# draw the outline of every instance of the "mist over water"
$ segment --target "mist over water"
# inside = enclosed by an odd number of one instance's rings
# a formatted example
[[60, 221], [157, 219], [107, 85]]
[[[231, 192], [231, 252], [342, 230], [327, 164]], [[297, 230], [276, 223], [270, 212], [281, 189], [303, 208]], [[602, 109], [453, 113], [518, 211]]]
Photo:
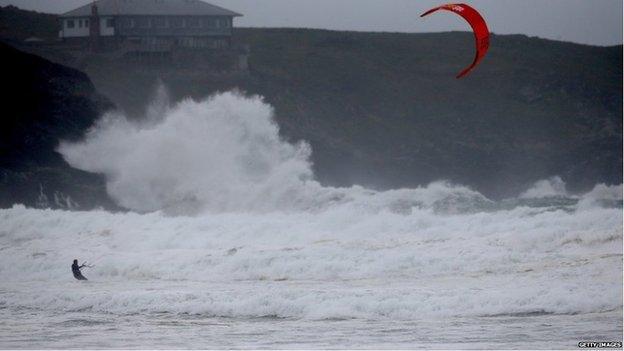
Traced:
[[[83, 311], [121, 315], [161, 313], [246, 318], [267, 316], [303, 320], [335, 319], [402, 320], [495, 316], [562, 315], [613, 313], [622, 320], [622, 187], [599, 184], [588, 194], [569, 194], [559, 176], [538, 182], [516, 198], [495, 202], [467, 187], [439, 181], [419, 188], [378, 192], [355, 186], [348, 188], [325, 187], [315, 181], [309, 159], [312, 151], [305, 142], [293, 144], [280, 139], [272, 108], [261, 100], [230, 91], [201, 101], [186, 100], [170, 106], [163, 92], [148, 109], [148, 118], [137, 124], [116, 113], [106, 114], [81, 143], [63, 143], [58, 149], [73, 167], [106, 175], [108, 193], [121, 205], [134, 212], [113, 214], [102, 211], [76, 212], [29, 209], [19, 205], [0, 211], [0, 281], [5, 282], [0, 305], [19, 312], [20, 307], [48, 311]], [[86, 285], [73, 282], [68, 266], [75, 257], [93, 262], [96, 266], [85, 273], [91, 280]]]
[[491, 202], [480, 194], [465, 187], [438, 182], [423, 188], [377, 192], [354, 186], [350, 188], [323, 187], [315, 180], [309, 159], [312, 151], [306, 142], [292, 144], [280, 139], [278, 127], [273, 119], [273, 109], [258, 96], [245, 97], [235, 92], [219, 94], [202, 101], [186, 100], [169, 107], [165, 91], [161, 87], [154, 102], [148, 107], [146, 119], [138, 123], [130, 122], [122, 115], [112, 113], [105, 116], [88, 134], [85, 141], [77, 144], [62, 143], [59, 150], [73, 167], [90, 172], [102, 173], [106, 176], [108, 192], [120, 205], [139, 212], [162, 211], [166, 213], [194, 215], [202, 213], [245, 212], [263, 213], [277, 211], [320, 211], [345, 205], [377, 211], [391, 209], [408, 212], [414, 206], [445, 205], [467, 207]]
[[293, 208], [305, 193], [321, 189], [313, 180], [309, 162], [310, 148], [304, 143], [293, 145], [280, 140], [277, 126], [272, 119], [273, 110], [258, 97], [245, 98], [235, 93], [224, 93], [200, 102], [185, 100], [170, 108], [163, 96], [151, 106], [148, 121], [140, 124], [130, 122], [122, 116], [114, 114], [106, 115], [87, 137], [85, 142], [77, 145], [63, 144], [59, 149], [71, 165], [82, 170], [106, 174], [109, 194], [122, 206], [139, 211], [169, 210], [174, 212], [193, 213], [200, 211], [220, 212], [241, 210], [250, 211], [261, 211]]

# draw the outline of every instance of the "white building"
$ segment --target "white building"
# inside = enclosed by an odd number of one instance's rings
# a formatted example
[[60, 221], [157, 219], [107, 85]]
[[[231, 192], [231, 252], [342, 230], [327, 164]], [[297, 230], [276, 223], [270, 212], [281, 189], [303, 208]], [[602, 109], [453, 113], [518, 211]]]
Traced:
[[243, 15], [226, 9], [197, 0], [97, 0], [90, 4], [78, 8], [61, 15], [62, 28], [59, 34], [60, 38], [69, 41], [89, 40], [93, 43], [102, 42], [126, 42], [139, 43], [154, 46], [164, 46], [177, 45], [185, 47], [198, 47], [217, 48], [229, 45], [233, 29], [233, 18]]

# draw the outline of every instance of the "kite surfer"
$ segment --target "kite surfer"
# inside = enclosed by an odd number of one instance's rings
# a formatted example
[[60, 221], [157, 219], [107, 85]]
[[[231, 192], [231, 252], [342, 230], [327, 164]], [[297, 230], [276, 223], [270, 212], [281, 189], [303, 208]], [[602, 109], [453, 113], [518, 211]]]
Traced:
[[76, 258], [73, 262], [72, 266], [72, 270], [74, 277], [78, 280], [88, 280], [87, 278], [83, 276], [80, 270], [81, 268], [85, 267], [89, 268], [93, 266], [86, 265], [88, 264], [86, 262], [81, 265], [78, 265], [78, 261]]

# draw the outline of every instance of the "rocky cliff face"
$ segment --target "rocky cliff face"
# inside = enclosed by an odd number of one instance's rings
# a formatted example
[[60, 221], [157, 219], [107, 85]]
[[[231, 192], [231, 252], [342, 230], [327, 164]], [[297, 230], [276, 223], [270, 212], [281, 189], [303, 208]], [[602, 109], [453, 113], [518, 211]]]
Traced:
[[5, 207], [20, 203], [32, 206], [77, 209], [89, 209], [95, 207], [115, 208], [105, 193], [103, 180], [99, 176], [72, 169], [55, 150], [60, 139], [74, 140], [79, 139], [105, 109], [112, 108], [112, 104], [97, 93], [87, 76], [82, 72], [47, 61], [39, 57], [19, 51], [0, 42], [0, 56], [2, 60], [0, 67], [0, 95], [2, 99], [2, 111], [0, 119], [0, 206]]

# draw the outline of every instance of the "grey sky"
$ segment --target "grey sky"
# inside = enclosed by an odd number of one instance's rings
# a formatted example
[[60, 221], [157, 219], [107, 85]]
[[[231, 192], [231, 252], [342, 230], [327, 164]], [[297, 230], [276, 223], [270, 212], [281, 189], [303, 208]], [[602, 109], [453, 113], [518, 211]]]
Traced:
[[[250, 27], [300, 27], [366, 31], [433, 32], [453, 30], [469, 30], [468, 25], [459, 17], [449, 13], [439, 13], [420, 20], [419, 14], [430, 8], [451, 1], [447, 0], [233, 0], [208, 0], [206, 1], [244, 14], [245, 16], [236, 20], [236, 25]], [[595, 45], [609, 45], [622, 44], [622, 24], [623, 4], [621, 0], [474, 0], [469, 2], [481, 12], [488, 22], [492, 32], [499, 34], [522, 34]], [[0, 0], [0, 5], [12, 4], [22, 8], [46, 12], [61, 13], [90, 2], [90, 0]]]

